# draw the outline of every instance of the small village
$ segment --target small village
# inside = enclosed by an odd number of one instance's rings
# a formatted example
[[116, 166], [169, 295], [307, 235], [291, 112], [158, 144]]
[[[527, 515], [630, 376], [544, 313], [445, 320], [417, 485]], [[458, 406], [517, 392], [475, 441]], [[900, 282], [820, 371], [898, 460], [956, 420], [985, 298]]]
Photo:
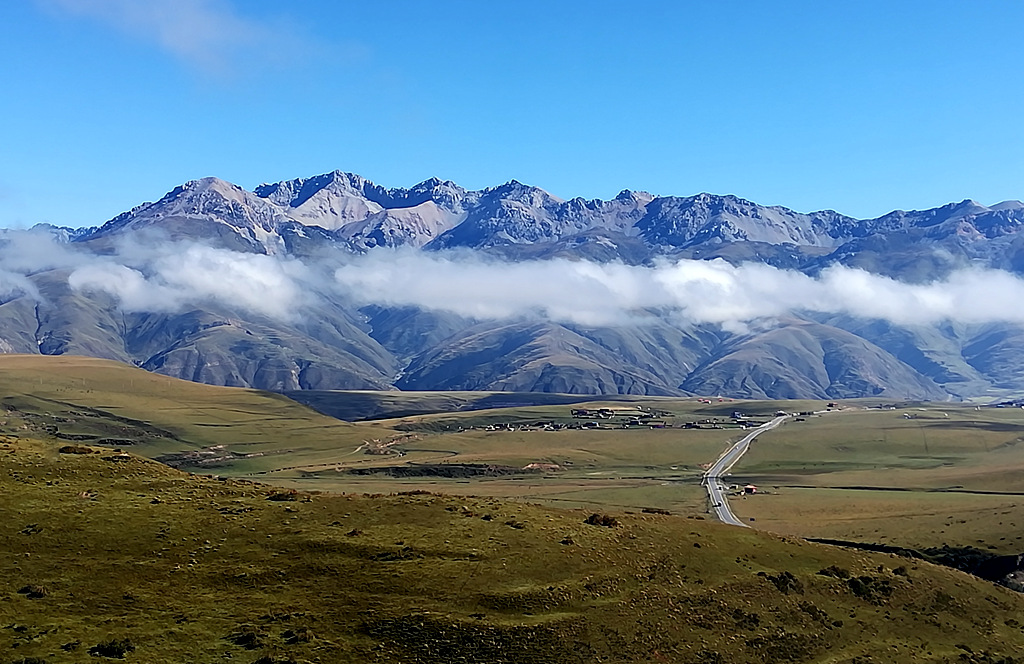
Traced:
[[[569, 416], [544, 420], [493, 422], [474, 426], [460, 425], [449, 430], [455, 433], [476, 431], [499, 432], [547, 432], [569, 430], [643, 430], [666, 429], [714, 430], [731, 429], [743, 430], [760, 426], [776, 415], [792, 415], [798, 422], [816, 414], [811, 411], [750, 415], [735, 409], [730, 415], [684, 418], [671, 412], [641, 405], [629, 408], [574, 408], [569, 411]], [[711, 400], [701, 400], [710, 404]]]

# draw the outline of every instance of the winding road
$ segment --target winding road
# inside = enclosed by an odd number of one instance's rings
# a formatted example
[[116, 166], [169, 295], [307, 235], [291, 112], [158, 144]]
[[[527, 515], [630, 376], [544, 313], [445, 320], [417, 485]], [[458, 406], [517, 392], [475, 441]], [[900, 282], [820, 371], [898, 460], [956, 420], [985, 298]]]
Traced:
[[722, 482], [722, 478], [749, 448], [752, 441], [763, 432], [776, 428], [790, 416], [780, 415], [750, 432], [722, 455], [708, 470], [703, 476], [702, 483], [707, 489], [713, 512], [718, 519], [727, 524], [744, 527], [749, 527], [738, 519], [731, 511], [726, 496], [726, 487]]

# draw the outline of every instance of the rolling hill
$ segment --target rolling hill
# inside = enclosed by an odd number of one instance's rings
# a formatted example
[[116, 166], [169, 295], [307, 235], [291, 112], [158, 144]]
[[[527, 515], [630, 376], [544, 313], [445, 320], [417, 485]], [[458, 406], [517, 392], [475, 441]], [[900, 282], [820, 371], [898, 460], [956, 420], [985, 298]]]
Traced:
[[1012, 662], [1024, 651], [1023, 596], [949, 569], [889, 555], [851, 551], [678, 517], [616, 513], [599, 515], [478, 498], [462, 499], [422, 492], [386, 496], [312, 495], [245, 482], [191, 476], [132, 455], [21, 434], [0, 438], [0, 548], [19, 554], [0, 557], [0, 650], [7, 661], [59, 663], [108, 658], [155, 662], [207, 661], [284, 662], [649, 662]]

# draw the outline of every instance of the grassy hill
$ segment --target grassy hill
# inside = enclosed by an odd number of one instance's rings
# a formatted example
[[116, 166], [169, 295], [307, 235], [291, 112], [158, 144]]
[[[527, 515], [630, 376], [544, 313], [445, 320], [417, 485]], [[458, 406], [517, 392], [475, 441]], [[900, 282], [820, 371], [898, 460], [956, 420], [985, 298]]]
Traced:
[[896, 557], [843, 550], [680, 517], [617, 512], [597, 524], [587, 523], [589, 512], [421, 493], [402, 495], [306, 495], [242, 481], [191, 476], [139, 457], [105, 451], [89, 454], [60, 454], [61, 442], [6, 436], [0, 444], [0, 589], [0, 660], [10, 662], [98, 662], [119, 655], [136, 662], [472, 662], [1010, 662], [1024, 651], [1024, 597], [954, 571]]
[[259, 472], [287, 456], [292, 466], [326, 452], [333, 454], [354, 449], [368, 438], [383, 435], [380, 429], [351, 424], [320, 414], [281, 395], [250, 389], [217, 387], [185, 381], [143, 371], [121, 363], [85, 357], [57, 356], [0, 355], [0, 404], [7, 412], [9, 423], [4, 426], [48, 433], [70, 441], [101, 442], [109, 446], [131, 446], [133, 452], [146, 456], [193, 454], [198, 461], [205, 457], [222, 459], [222, 463], [206, 464], [213, 469], [227, 464], [237, 472]]

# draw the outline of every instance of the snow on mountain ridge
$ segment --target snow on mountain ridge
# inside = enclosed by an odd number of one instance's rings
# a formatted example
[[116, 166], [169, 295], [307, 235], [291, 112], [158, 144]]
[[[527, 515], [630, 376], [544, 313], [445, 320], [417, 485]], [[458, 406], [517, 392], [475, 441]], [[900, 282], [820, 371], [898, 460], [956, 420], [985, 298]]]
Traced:
[[[688, 197], [658, 196], [625, 190], [609, 200], [574, 198], [565, 201], [540, 188], [514, 180], [482, 190], [468, 191], [451, 181], [433, 177], [407, 188], [385, 188], [352, 172], [334, 171], [313, 177], [260, 185], [253, 193], [214, 177], [194, 180], [177, 187], [155, 203], [144, 204], [113, 219], [85, 239], [100, 237], [131, 228], [172, 225], [176, 234], [220, 239], [235, 231], [240, 237], [231, 247], [268, 254], [291, 249], [294, 244], [337, 243], [358, 252], [381, 246], [412, 246], [433, 250], [459, 247], [481, 249], [545, 246], [564, 254], [580, 246], [583, 255], [634, 261], [703, 247], [709, 249], [751, 243], [761, 246], [807, 248], [806, 256], [832, 254], [831, 260], [843, 260], [842, 245], [874, 238], [926, 235], [929, 241], [971, 243], [1015, 234], [1024, 224], [1024, 205], [1010, 200], [989, 208], [968, 199], [925, 211], [895, 211], [875, 219], [859, 220], [828, 210], [802, 214], [781, 206], [763, 206], [736, 196], [701, 193]], [[731, 249], [726, 253], [743, 261], [744, 251]], [[778, 260], [800, 262], [799, 251]], [[592, 254], [585, 249], [588, 244], [607, 248]], [[517, 249], [508, 256], [527, 255]]]

